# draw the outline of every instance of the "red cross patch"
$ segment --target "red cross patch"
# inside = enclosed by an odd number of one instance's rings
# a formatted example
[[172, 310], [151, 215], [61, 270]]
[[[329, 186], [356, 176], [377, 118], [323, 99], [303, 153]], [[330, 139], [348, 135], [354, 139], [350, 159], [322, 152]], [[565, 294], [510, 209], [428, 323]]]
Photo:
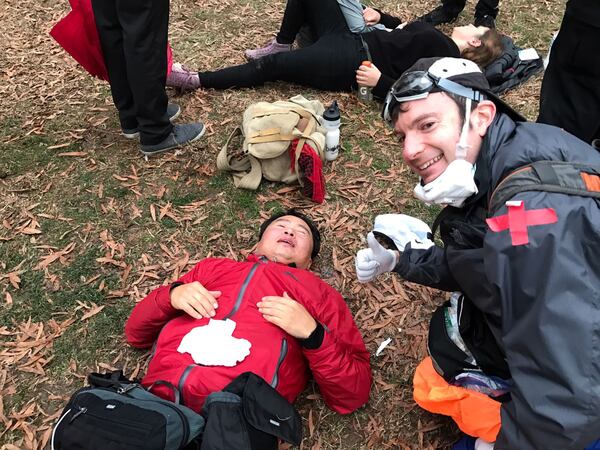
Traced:
[[513, 246], [529, 244], [527, 228], [533, 226], [556, 223], [558, 219], [554, 208], [548, 208], [533, 210], [526, 210], [523, 201], [506, 201], [508, 213], [504, 215], [487, 219], [486, 221], [491, 230], [495, 232], [499, 232], [508, 229], [510, 234]]

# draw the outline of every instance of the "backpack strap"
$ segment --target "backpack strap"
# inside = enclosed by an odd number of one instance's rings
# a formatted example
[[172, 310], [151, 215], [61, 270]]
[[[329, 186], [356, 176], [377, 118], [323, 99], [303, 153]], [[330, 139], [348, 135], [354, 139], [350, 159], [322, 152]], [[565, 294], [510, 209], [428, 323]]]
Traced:
[[157, 386], [165, 386], [169, 388], [173, 393], [174, 397], [174, 403], [179, 404], [183, 404], [181, 401], [181, 395], [179, 389], [171, 383], [167, 381], [163, 380], [157, 380], [151, 385], [147, 388], [147, 391], [151, 392], [154, 387]]
[[596, 198], [600, 198], [600, 166], [591, 164], [557, 161], [538, 161], [531, 164], [518, 168], [507, 175], [496, 187], [490, 197], [488, 211], [489, 215], [495, 214], [499, 208], [518, 193], [529, 191], [542, 191]]
[[219, 170], [228, 171], [232, 172], [234, 179], [234, 185], [239, 188], [256, 190], [258, 187], [262, 178], [262, 173], [260, 163], [253, 155], [246, 154], [241, 158], [234, 158], [234, 149], [231, 149], [231, 142], [235, 137], [243, 135], [241, 128], [237, 127], [230, 135], [217, 157], [217, 166]]

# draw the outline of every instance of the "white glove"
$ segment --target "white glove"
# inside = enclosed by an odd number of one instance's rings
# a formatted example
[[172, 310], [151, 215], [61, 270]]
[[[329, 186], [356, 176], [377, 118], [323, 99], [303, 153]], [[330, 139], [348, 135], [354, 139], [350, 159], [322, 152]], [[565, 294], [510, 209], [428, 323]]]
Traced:
[[474, 179], [474, 166], [463, 159], [458, 159], [451, 162], [442, 174], [431, 182], [423, 186], [420, 182], [414, 187], [414, 195], [421, 200], [429, 204], [433, 203], [461, 207], [467, 198], [478, 192]]
[[397, 263], [397, 258], [396, 254], [393, 250], [385, 249], [377, 240], [371, 231], [367, 235], [368, 248], [359, 250], [356, 256], [355, 262], [357, 277], [361, 283], [369, 282], [379, 275], [393, 270]]
[[475, 442], [474, 446], [475, 450], [493, 450], [494, 448], [494, 444], [493, 442], [491, 443], [484, 440], [480, 438], [478, 438]]
[[402, 214], [385, 214], [379, 215], [375, 218], [373, 231], [381, 233], [393, 240], [397, 248], [400, 252], [404, 251], [407, 244], [411, 242], [411, 248], [427, 249], [435, 244], [427, 236], [432, 232], [427, 224], [416, 218]]

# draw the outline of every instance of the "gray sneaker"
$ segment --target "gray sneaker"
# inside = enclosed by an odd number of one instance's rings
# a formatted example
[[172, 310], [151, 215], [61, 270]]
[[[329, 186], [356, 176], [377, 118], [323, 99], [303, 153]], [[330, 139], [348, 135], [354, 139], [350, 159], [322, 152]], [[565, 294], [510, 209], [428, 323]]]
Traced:
[[175, 124], [171, 133], [160, 143], [152, 145], [141, 145], [140, 151], [147, 156], [151, 156], [160, 153], [194, 142], [201, 138], [205, 132], [205, 128], [202, 122], [196, 122], [198, 123], [182, 124]]
[[[176, 104], [167, 104], [167, 112], [170, 122], [173, 123], [179, 116], [181, 112], [180, 106]], [[125, 138], [130, 139], [139, 139], [139, 131], [137, 127], [136, 128], [128, 129], [122, 128], [122, 134]]]

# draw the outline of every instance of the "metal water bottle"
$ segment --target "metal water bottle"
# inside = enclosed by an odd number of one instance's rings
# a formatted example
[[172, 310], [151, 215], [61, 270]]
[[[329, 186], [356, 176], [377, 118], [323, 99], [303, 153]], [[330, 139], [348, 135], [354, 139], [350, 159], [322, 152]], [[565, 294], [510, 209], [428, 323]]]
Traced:
[[338, 157], [340, 145], [340, 114], [337, 101], [334, 101], [325, 111], [323, 115], [323, 125], [326, 130], [325, 157], [326, 161], [333, 161]]

